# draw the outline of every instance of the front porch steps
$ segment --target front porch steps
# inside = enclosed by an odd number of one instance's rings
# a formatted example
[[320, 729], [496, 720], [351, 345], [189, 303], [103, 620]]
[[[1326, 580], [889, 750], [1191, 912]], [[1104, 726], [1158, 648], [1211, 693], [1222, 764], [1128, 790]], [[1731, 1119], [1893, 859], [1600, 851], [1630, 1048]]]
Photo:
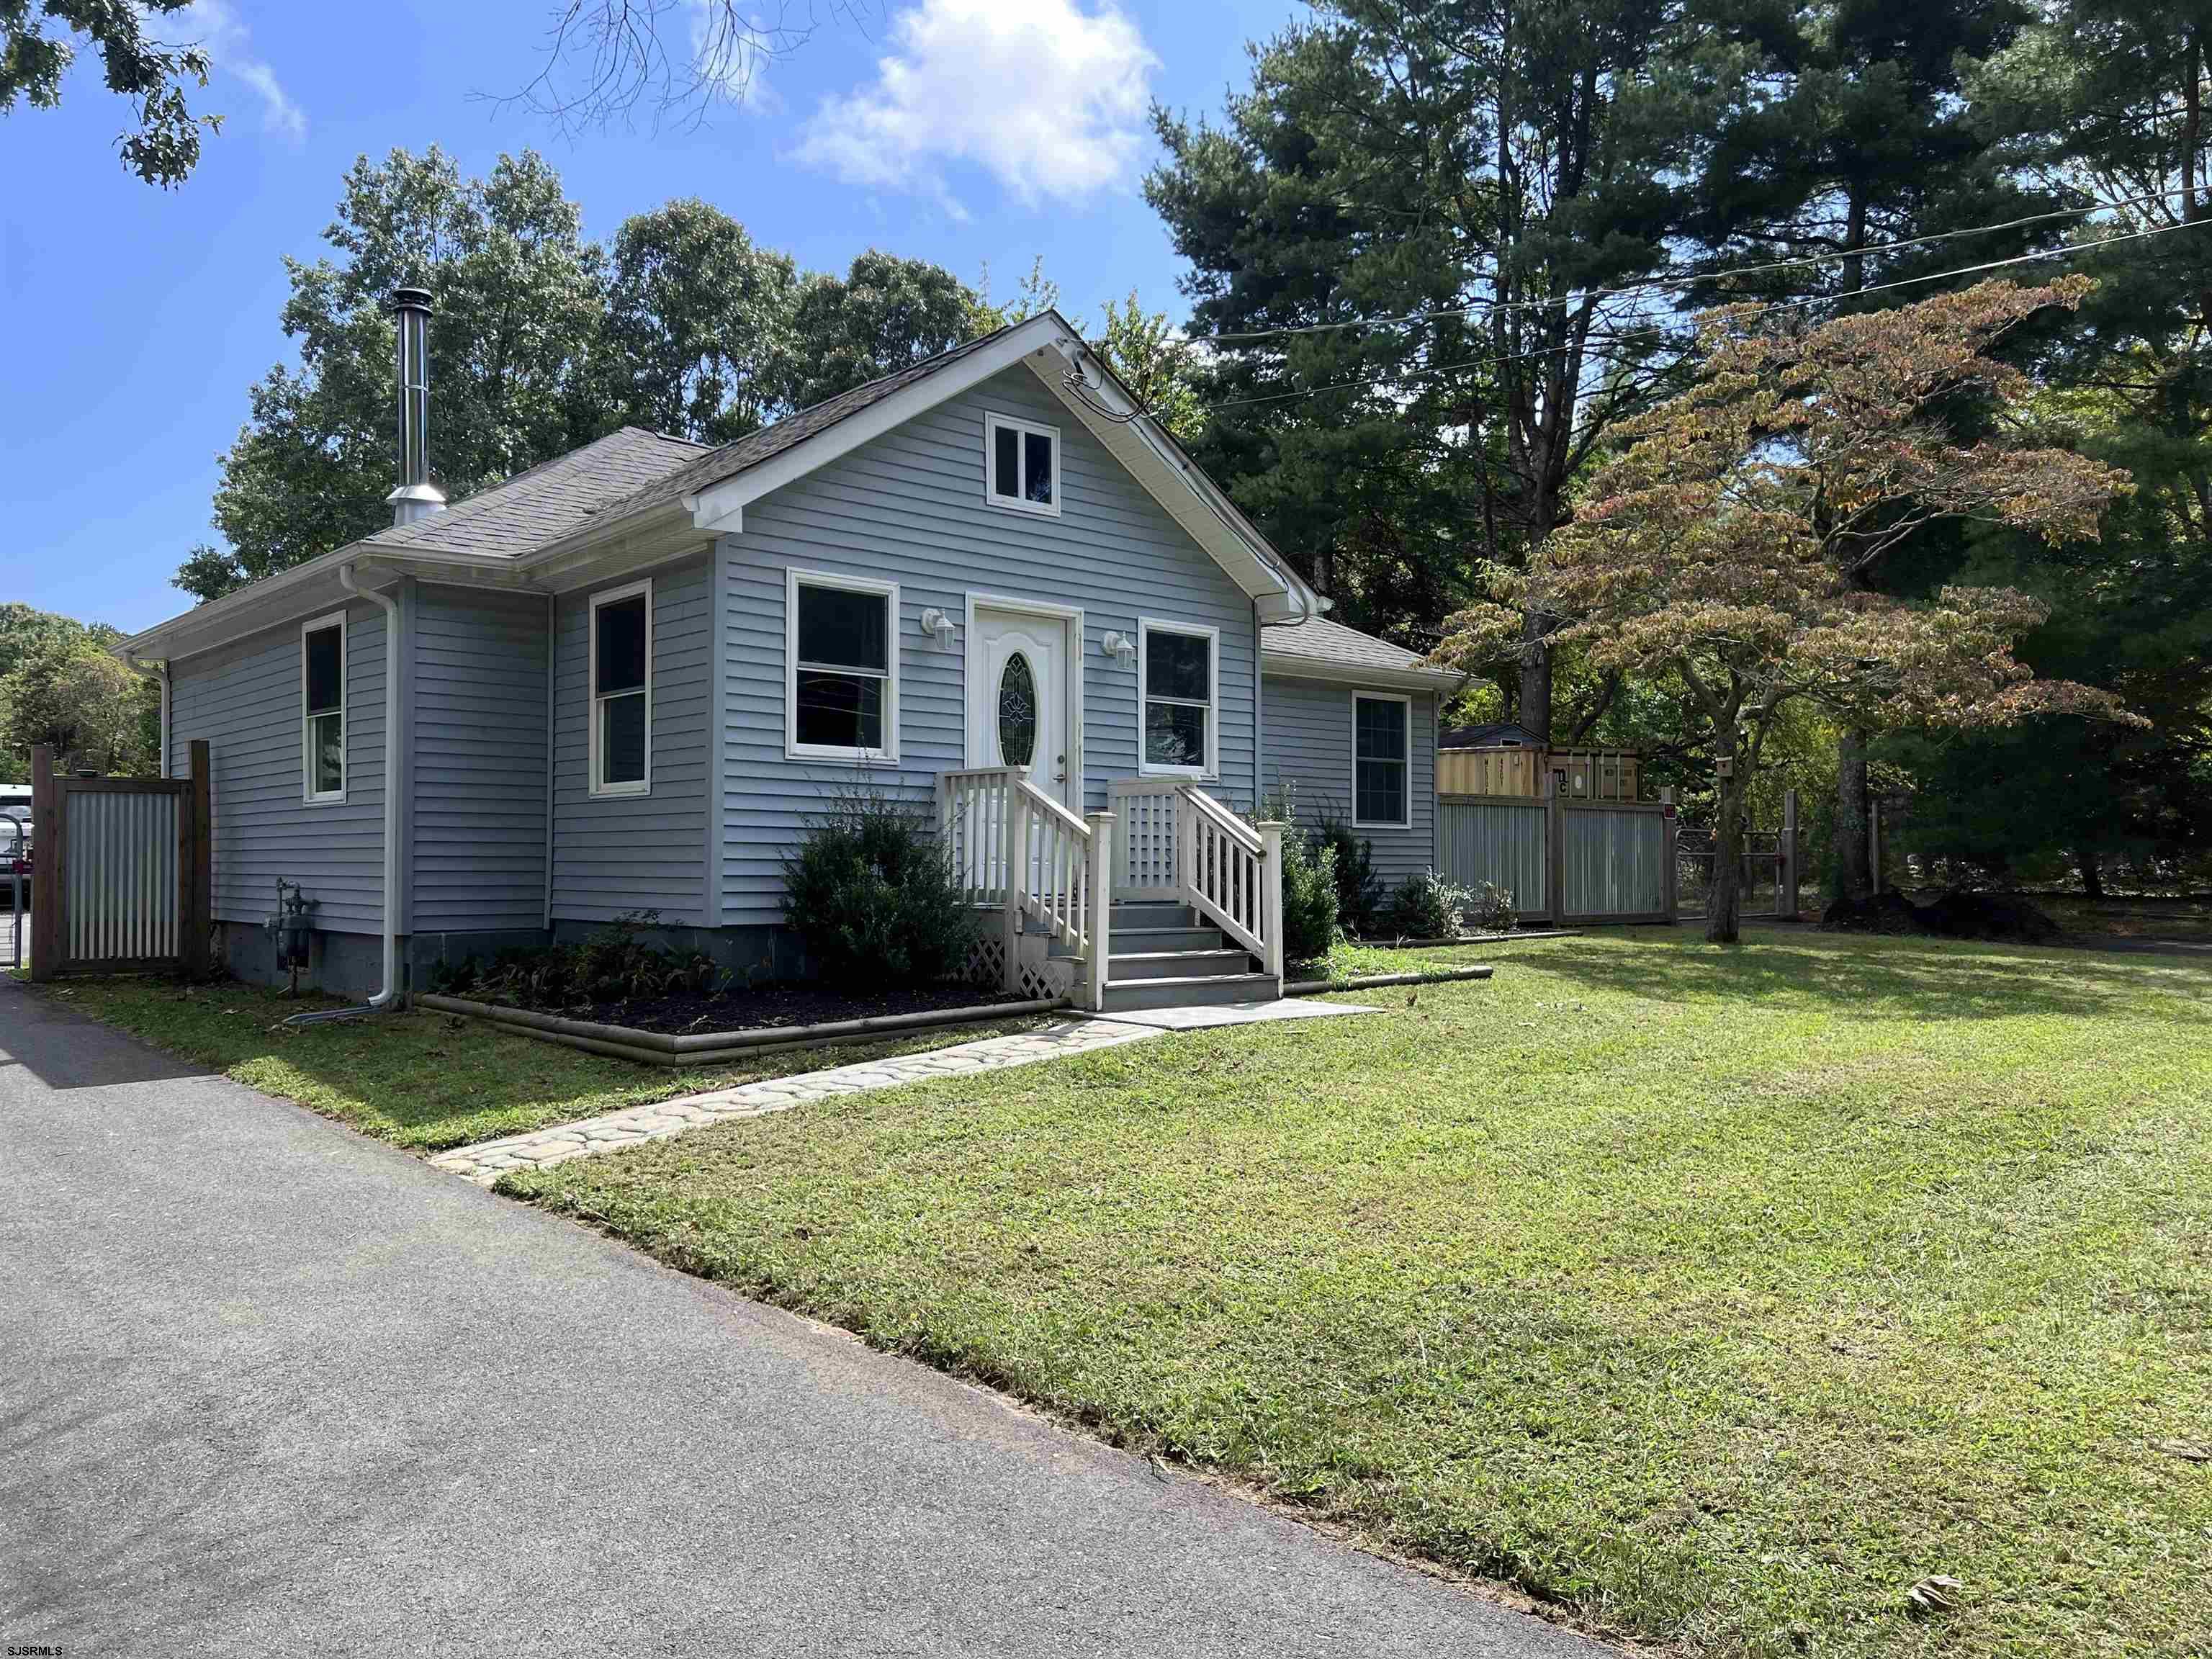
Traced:
[[1280, 981], [1255, 969], [1255, 959], [1184, 904], [1146, 901], [1115, 902], [1111, 908], [1107, 979], [1101, 1013], [1270, 1000], [1280, 996]]

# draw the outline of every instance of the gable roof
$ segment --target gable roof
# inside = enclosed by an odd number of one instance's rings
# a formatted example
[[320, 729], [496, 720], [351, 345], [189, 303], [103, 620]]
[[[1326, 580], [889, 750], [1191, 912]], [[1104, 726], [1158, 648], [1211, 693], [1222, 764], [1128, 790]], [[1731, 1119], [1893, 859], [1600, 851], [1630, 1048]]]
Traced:
[[[1318, 614], [1328, 604], [1303, 582], [1228, 499], [1140, 407], [1059, 313], [1049, 309], [801, 410], [749, 436], [715, 448], [628, 426], [410, 523], [390, 526], [133, 635], [116, 647], [125, 657], [203, 650], [330, 602], [342, 567], [355, 562], [435, 571], [438, 579], [562, 587], [596, 579], [619, 548], [635, 563], [680, 552], [701, 536], [741, 530], [743, 504], [813, 470], [995, 374], [1025, 364], [1261, 607], [1267, 620]], [[1083, 378], [1083, 397], [1067, 383]]]
[[1319, 678], [1338, 683], [1419, 689], [1452, 689], [1460, 684], [1463, 677], [1455, 672], [1437, 668], [1416, 653], [1331, 620], [1317, 617], [1302, 623], [1270, 625], [1262, 630], [1262, 672], [1285, 678]]

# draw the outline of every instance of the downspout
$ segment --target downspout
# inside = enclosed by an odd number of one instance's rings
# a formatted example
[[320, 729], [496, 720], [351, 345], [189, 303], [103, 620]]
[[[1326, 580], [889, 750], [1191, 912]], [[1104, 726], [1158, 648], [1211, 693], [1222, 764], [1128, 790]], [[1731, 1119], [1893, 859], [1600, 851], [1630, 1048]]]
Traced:
[[383, 1012], [396, 1007], [399, 998], [398, 938], [400, 904], [399, 831], [401, 807], [398, 772], [402, 748], [400, 726], [401, 635], [398, 604], [380, 591], [364, 589], [356, 582], [356, 566], [350, 561], [338, 568], [338, 581], [349, 594], [368, 599], [383, 611], [386, 632], [382, 931], [382, 988], [360, 1008], [339, 1011], [331, 1018], [364, 1012]]
[[556, 673], [557, 664], [557, 594], [549, 590], [546, 594], [546, 615], [545, 738], [546, 743], [544, 798], [543, 925], [550, 935], [551, 930], [555, 873], [556, 798], [555, 755], [556, 751]]

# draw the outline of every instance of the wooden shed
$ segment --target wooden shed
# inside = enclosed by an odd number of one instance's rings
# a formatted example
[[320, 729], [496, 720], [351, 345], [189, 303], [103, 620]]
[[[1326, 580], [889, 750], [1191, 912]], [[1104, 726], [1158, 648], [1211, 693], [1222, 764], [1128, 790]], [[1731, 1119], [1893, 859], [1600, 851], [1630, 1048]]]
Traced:
[[1640, 798], [1640, 757], [1635, 751], [1590, 747], [1552, 748], [1539, 743], [1523, 727], [1507, 722], [1452, 728], [1441, 736], [1437, 764], [1437, 791], [1440, 796], [1511, 796], [1542, 798], [1547, 775], [1557, 775], [1559, 794], [1566, 799], [1634, 800]]

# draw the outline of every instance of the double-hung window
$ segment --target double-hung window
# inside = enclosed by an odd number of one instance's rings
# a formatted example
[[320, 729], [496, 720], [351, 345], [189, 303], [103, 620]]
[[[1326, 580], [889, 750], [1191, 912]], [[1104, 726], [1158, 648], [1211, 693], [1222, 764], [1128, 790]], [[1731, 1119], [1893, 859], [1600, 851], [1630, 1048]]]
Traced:
[[1218, 773], [1218, 630], [1139, 619], [1139, 670], [1143, 706], [1139, 770], [1141, 775], [1206, 777]]
[[998, 507], [1054, 516], [1060, 511], [1060, 434], [1057, 428], [987, 412], [986, 432], [987, 501]]
[[896, 585], [860, 578], [793, 569], [787, 575], [787, 753], [790, 757], [857, 761], [897, 759], [897, 643], [898, 592]]
[[1410, 828], [1411, 700], [1406, 696], [1355, 692], [1352, 701], [1354, 828]]
[[308, 802], [342, 802], [346, 795], [345, 674], [345, 615], [341, 612], [306, 623], [301, 629], [302, 760], [303, 799]]
[[651, 757], [652, 582], [647, 580], [593, 595], [591, 603], [591, 666], [590, 793], [595, 795], [632, 795], [649, 793]]

